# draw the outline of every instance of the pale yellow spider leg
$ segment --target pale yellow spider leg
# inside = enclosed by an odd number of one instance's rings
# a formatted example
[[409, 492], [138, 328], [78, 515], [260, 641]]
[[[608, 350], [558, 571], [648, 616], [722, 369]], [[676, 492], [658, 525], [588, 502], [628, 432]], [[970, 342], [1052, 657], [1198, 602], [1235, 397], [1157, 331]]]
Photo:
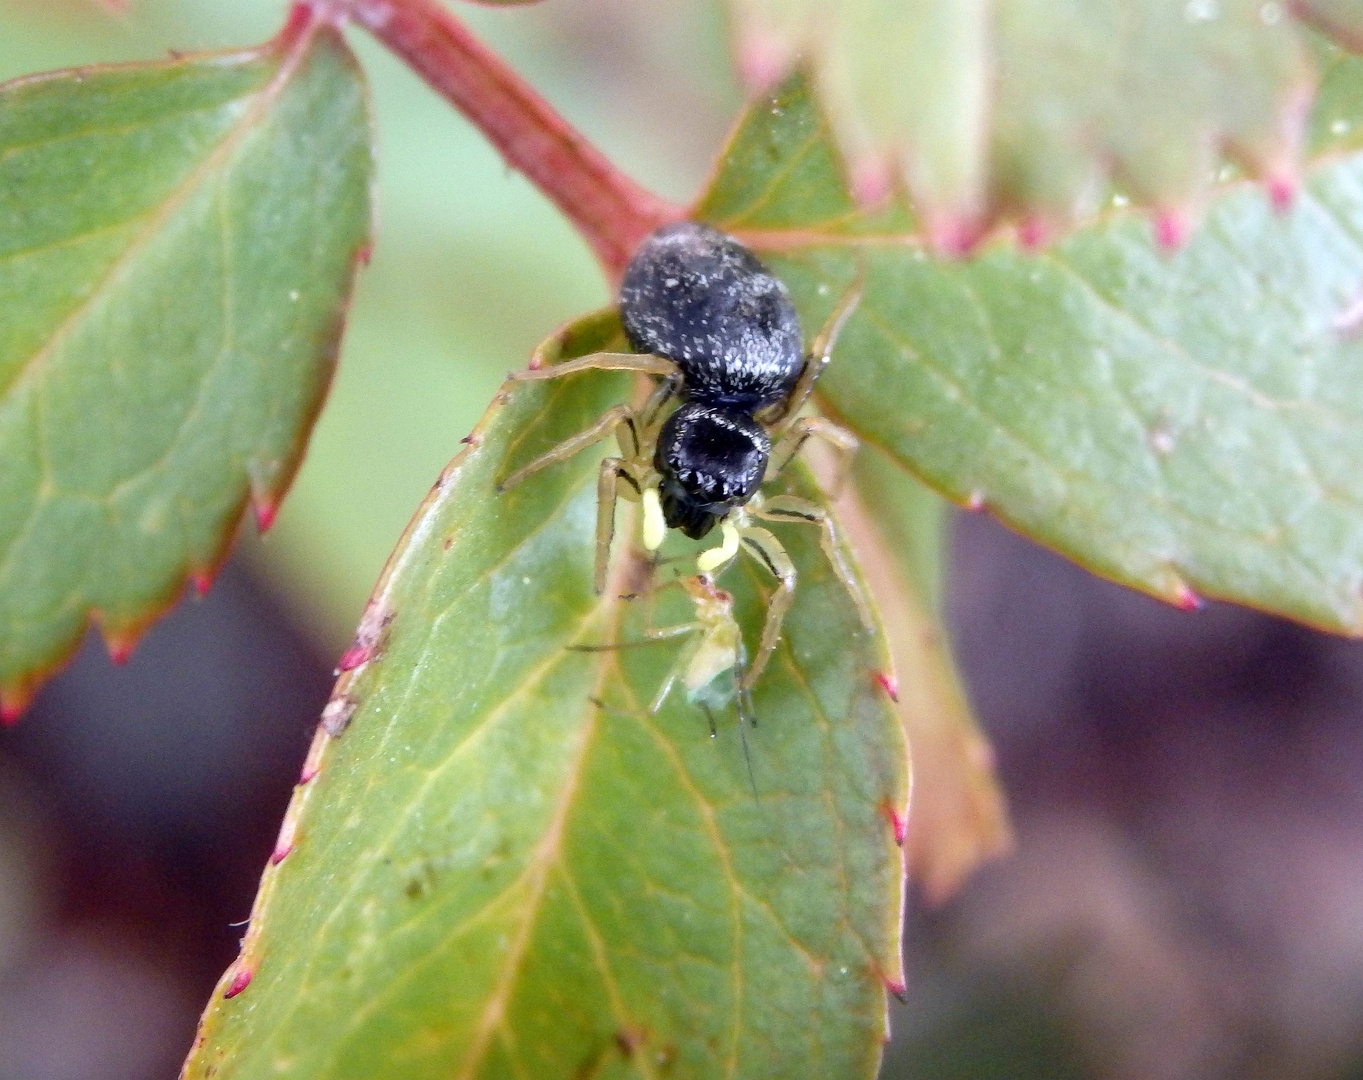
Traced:
[[634, 483], [621, 458], [611, 457], [601, 462], [598, 478], [598, 501], [595, 549], [594, 591], [599, 595], [604, 591], [608, 574], [610, 550], [613, 541], [615, 512], [620, 482]]
[[701, 574], [710, 575], [728, 563], [739, 551], [740, 537], [739, 532], [731, 520], [727, 518], [721, 522], [722, 541], [720, 545], [706, 550], [699, 555], [696, 560], [697, 569]]
[[679, 371], [673, 362], [650, 354], [618, 353], [603, 352], [589, 355], [560, 363], [515, 371], [508, 376], [511, 381], [542, 381], [574, 374], [587, 370], [620, 370], [635, 371], [667, 377], [676, 377]]
[[780, 637], [782, 624], [793, 599], [797, 573], [792, 561], [782, 545], [772, 533], [762, 527], [748, 526], [741, 530], [741, 539], [744, 547], [753, 558], [772, 574], [778, 585], [770, 599], [758, 649], [752, 663], [744, 673], [740, 683], [740, 690], [747, 691], [754, 686], [774, 651]]
[[852, 568], [844, 556], [833, 517], [826, 509], [808, 500], [796, 496], [782, 495], [765, 499], [760, 507], [750, 507], [750, 514], [763, 520], [817, 525], [820, 529], [820, 545], [831, 566], [856, 606], [863, 625], [868, 629], [874, 628], [874, 616]]
[[811, 344], [795, 386], [788, 397], [771, 408], [762, 419], [768, 426], [779, 427], [799, 412], [808, 399], [818, 378], [831, 358], [833, 347], [841, 330], [860, 302], [865, 282], [865, 269], [862, 265], [856, 278], [830, 314]]
[[641, 426], [645, 431], [651, 432], [657, 425], [658, 417], [665, 405], [678, 391], [681, 385], [680, 371], [675, 371], [666, 377], [654, 390], [639, 411]]
[[507, 477], [497, 485], [498, 492], [504, 492], [516, 486], [530, 475], [548, 466], [567, 460], [581, 451], [608, 437], [619, 428], [624, 429], [637, 451], [638, 440], [635, 428], [635, 414], [633, 409], [626, 405], [617, 405], [606, 411], [588, 428], [568, 438]]
[[650, 484], [642, 490], [641, 500], [643, 508], [641, 528], [642, 538], [645, 549], [651, 552], [656, 552], [663, 542], [666, 534], [666, 521], [661, 506], [657, 484]]
[[837, 476], [832, 486], [834, 493], [843, 483], [850, 470], [852, 460], [860, 444], [856, 436], [840, 426], [822, 417], [808, 416], [798, 418], [776, 444], [771, 453], [764, 479], [769, 480], [778, 475], [800, 451], [810, 437], [820, 438], [830, 446], [838, 457]]

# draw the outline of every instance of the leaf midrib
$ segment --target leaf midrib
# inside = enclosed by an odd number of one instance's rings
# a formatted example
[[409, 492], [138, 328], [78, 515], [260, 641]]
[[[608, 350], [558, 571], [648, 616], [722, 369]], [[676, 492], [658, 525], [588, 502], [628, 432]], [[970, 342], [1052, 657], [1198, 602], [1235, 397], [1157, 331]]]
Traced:
[[[564, 786], [545, 834], [531, 858], [530, 865], [538, 868], [526, 902], [527, 911], [521, 928], [504, 961], [504, 970], [479, 1019], [465, 1066], [456, 1074], [456, 1080], [471, 1080], [484, 1060], [494, 1036], [502, 1026], [507, 1003], [515, 987], [543, 906], [544, 894], [553, 868], [561, 862], [563, 834], [580, 786], [584, 766], [598, 729], [599, 700], [613, 663], [613, 656], [604, 652], [597, 655], [592, 688], [582, 703], [585, 709], [584, 727], [575, 756], [564, 776]], [[613, 641], [618, 633], [623, 613], [623, 604], [614, 598], [620, 594], [629, 559], [615, 559], [601, 597], [579, 624], [579, 636], [605, 612], [607, 637]], [[626, 531], [632, 524], [633, 514], [627, 512]]]

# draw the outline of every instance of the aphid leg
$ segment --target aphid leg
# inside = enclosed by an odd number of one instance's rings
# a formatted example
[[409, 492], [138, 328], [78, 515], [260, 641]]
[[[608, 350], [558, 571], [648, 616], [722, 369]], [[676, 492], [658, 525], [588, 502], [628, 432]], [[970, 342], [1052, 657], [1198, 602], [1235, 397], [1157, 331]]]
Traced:
[[860, 444], [856, 436], [840, 426], [822, 417], [806, 416], [796, 420], [776, 444], [771, 453], [764, 479], [770, 481], [786, 468], [810, 437], [817, 437], [825, 441], [839, 457], [838, 477], [833, 486], [840, 486], [850, 468], [851, 462]]
[[602, 352], [588, 355], [560, 363], [512, 372], [508, 377], [513, 381], [543, 381], [573, 374], [587, 370], [622, 370], [637, 371], [665, 377], [675, 377], [677, 373], [676, 365], [671, 361], [651, 354], [617, 353]]
[[779, 640], [783, 621], [793, 599], [796, 579], [795, 567], [784, 548], [772, 533], [762, 527], [748, 526], [741, 530], [740, 534], [743, 545], [752, 557], [769, 571], [777, 581], [777, 587], [769, 602], [758, 650], [753, 661], [739, 681], [740, 694], [754, 686], [772, 655]]
[[[659, 688], [649, 708], [650, 715], [658, 714], [678, 680], [683, 677], [699, 646], [699, 638], [683, 646]], [[703, 624], [693, 623], [685, 626], [685, 633], [703, 629]]]
[[699, 628], [699, 624], [691, 623], [656, 629], [642, 631], [642, 636], [636, 640], [607, 643], [585, 644], [573, 644], [564, 647], [567, 651], [591, 653], [612, 652], [649, 646], [662, 643], [670, 639], [692, 633]]
[[820, 527], [820, 544], [831, 566], [856, 606], [863, 625], [870, 630], [874, 625], [873, 615], [852, 568], [844, 557], [833, 517], [826, 509], [808, 500], [794, 496], [782, 495], [766, 499], [761, 506], [750, 507], [749, 511], [753, 516], [770, 521], [810, 524]]
[[739, 721], [740, 741], [751, 788], [755, 799], [758, 797], [750, 750], [746, 734], [746, 727], [756, 728], [757, 722], [752, 707], [750, 689], [744, 688], [744, 653], [740, 643], [735, 665], [735, 676], [738, 689], [735, 703]]
[[861, 266], [852, 284], [844, 293], [826, 320], [811, 344], [795, 386], [788, 397], [774, 406], [762, 420], [770, 426], [779, 427], [799, 412], [808, 399], [818, 378], [829, 361], [839, 333], [860, 302], [865, 282], [865, 267]]
[[565, 440], [502, 480], [497, 486], [498, 493], [504, 492], [519, 484], [528, 476], [550, 465], [565, 461], [581, 451], [608, 437], [622, 427], [630, 439], [632, 445], [637, 447], [638, 441], [635, 429], [634, 410], [626, 405], [618, 405], [606, 411], [588, 428]]

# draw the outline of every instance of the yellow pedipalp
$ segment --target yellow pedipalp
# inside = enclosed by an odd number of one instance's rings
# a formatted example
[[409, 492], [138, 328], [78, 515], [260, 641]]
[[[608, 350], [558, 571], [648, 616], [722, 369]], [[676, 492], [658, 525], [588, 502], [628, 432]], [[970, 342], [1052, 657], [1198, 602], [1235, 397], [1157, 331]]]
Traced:
[[738, 553], [740, 541], [738, 531], [730, 521], [726, 520], [721, 523], [722, 543], [717, 547], [706, 550], [697, 557], [697, 569], [704, 574], [709, 574], [729, 561]]
[[666, 531], [666, 524], [661, 506], [657, 487], [649, 486], [642, 493], [643, 518], [642, 523], [642, 536], [644, 547], [649, 551], [655, 551], [662, 545]]

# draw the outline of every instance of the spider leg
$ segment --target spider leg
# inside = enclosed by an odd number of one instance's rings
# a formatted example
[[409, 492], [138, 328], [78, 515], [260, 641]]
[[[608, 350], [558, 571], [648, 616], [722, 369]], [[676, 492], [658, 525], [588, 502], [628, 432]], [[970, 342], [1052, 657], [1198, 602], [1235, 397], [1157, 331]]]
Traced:
[[722, 542], [719, 546], [708, 549], [696, 557], [697, 570], [702, 574], [713, 576], [738, 553], [740, 542], [740, 531], [727, 516], [721, 523]]
[[565, 461], [581, 451], [608, 437], [619, 428], [629, 436], [631, 446], [636, 454], [639, 444], [636, 427], [634, 410], [626, 405], [617, 405], [603, 413], [590, 427], [570, 437], [514, 472], [497, 484], [497, 492], [502, 493], [516, 486], [530, 475], [550, 465]]
[[833, 517], [826, 509], [808, 500], [794, 496], [783, 495], [766, 499], [761, 506], [751, 506], [748, 511], [754, 516], [769, 521], [809, 524], [820, 527], [820, 544], [831, 566], [856, 606], [863, 625], [870, 630], [874, 625], [873, 615], [852, 568], [843, 555]]
[[598, 477], [597, 498], [598, 502], [595, 545], [594, 590], [598, 595], [604, 591], [609, 567], [609, 558], [614, 532], [615, 511], [621, 480], [634, 485], [634, 480], [620, 457], [608, 457], [601, 462]]
[[860, 444], [855, 435], [840, 426], [822, 417], [806, 416], [797, 419], [775, 445], [770, 456], [764, 480], [770, 480], [779, 474], [799, 452], [810, 437], [818, 437], [830, 445], [838, 458], [837, 474], [829, 492], [835, 497], [844, 483], [849, 472], [853, 458]]
[[513, 381], [543, 381], [573, 374], [587, 370], [627, 370], [674, 378], [678, 376], [678, 369], [672, 361], [649, 354], [621, 353], [602, 352], [588, 355], [570, 361], [512, 372], [508, 377]]
[[777, 538], [768, 530], [754, 525], [739, 530], [743, 546], [753, 558], [768, 570], [777, 581], [777, 588], [769, 601], [758, 650], [751, 664], [744, 673], [739, 682], [740, 692], [746, 692], [755, 685], [776, 647], [784, 618], [793, 600], [796, 577], [794, 564]]
[[799, 412], [808, 399], [818, 378], [831, 358], [832, 351], [839, 333], [860, 302], [864, 288], [866, 272], [863, 264], [851, 285], [844, 293], [816, 335], [806, 356], [800, 374], [791, 394], [771, 408], [763, 419], [763, 423], [779, 428]]
[[639, 411], [641, 426], [646, 431], [653, 428], [662, 409], [678, 391], [681, 385], [681, 374], [674, 368], [673, 372], [665, 378], [655, 389]]

